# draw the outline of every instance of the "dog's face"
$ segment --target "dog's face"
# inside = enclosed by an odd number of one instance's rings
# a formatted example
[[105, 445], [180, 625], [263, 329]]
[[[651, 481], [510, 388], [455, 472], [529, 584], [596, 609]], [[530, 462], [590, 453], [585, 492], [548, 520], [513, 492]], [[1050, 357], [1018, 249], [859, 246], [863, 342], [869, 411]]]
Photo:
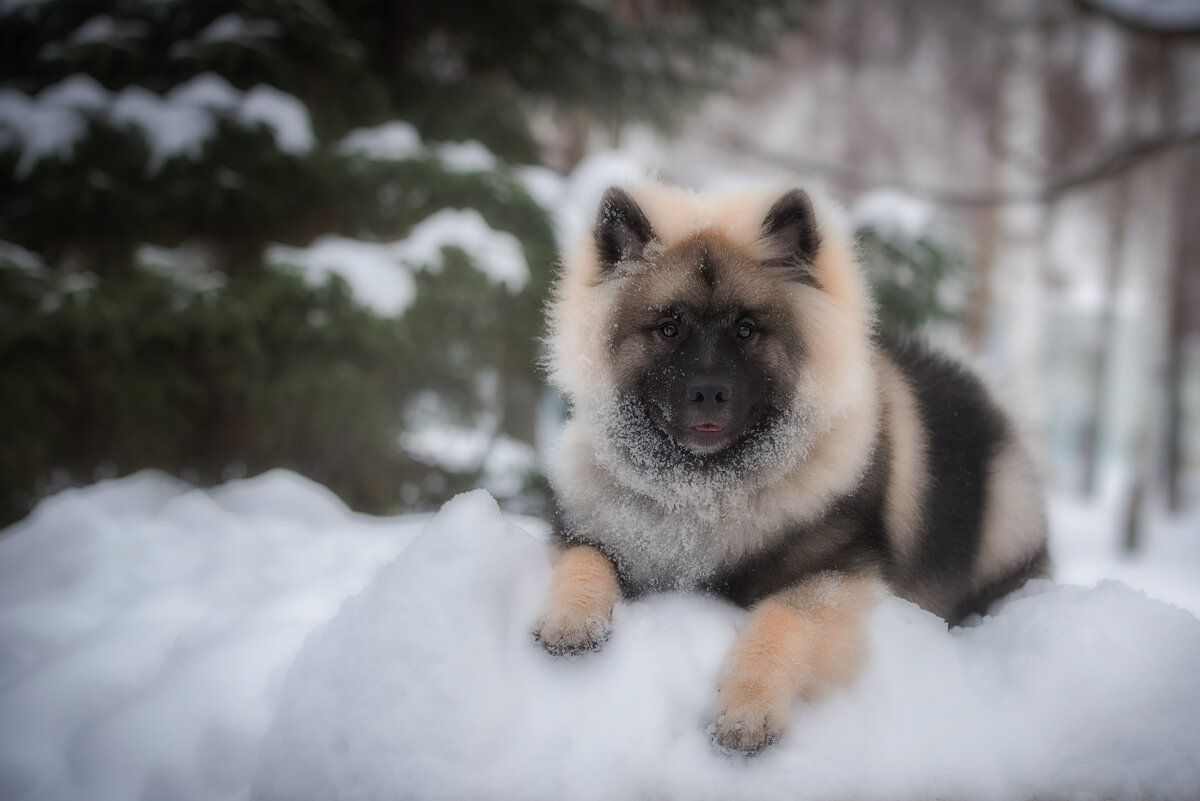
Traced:
[[815, 284], [810, 268], [818, 244], [815, 222], [807, 197], [799, 192], [788, 193], [773, 206], [761, 225], [761, 240], [750, 247], [736, 244], [712, 230], [703, 230], [667, 246], [658, 239], [649, 220], [627, 193], [613, 188], [604, 197], [595, 232], [595, 243], [602, 271], [597, 281], [622, 283], [604, 326], [609, 362], [613, 367], [614, 391], [640, 405], [639, 414], [656, 429], [696, 456], [717, 456], [788, 409], [796, 391], [805, 351], [792, 290], [794, 283]]

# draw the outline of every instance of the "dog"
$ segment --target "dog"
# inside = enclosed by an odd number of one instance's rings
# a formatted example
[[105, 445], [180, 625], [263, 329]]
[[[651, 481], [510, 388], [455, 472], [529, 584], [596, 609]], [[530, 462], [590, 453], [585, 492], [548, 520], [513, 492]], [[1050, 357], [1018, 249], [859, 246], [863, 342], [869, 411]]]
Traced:
[[726, 662], [708, 731], [719, 748], [753, 755], [780, 738], [796, 700], [813, 701], [856, 676], [864, 655], [865, 616], [885, 592], [908, 599], [954, 624], [1050, 569], [1038, 473], [1013, 424], [969, 369], [913, 340], [878, 332], [870, 294], [844, 221], [801, 190], [704, 195], [651, 183], [635, 189], [610, 188], [603, 196], [592, 235], [565, 257], [548, 309], [548, 373], [570, 404], [570, 417], [547, 469], [556, 508], [554, 576], [534, 637], [552, 655], [568, 655], [599, 649], [609, 637], [614, 603], [651, 591], [678, 590], [716, 593], [750, 610]]

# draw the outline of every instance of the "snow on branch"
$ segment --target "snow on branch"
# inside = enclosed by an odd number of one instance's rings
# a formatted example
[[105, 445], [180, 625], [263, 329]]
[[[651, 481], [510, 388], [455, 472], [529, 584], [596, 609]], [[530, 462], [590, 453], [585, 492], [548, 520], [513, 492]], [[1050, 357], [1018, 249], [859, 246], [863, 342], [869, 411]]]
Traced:
[[434, 143], [426, 148], [416, 128], [409, 123], [401, 120], [395, 120], [373, 127], [352, 129], [335, 147], [338, 153], [345, 156], [356, 156], [376, 160], [405, 160], [430, 156], [437, 159], [446, 171], [458, 173], [489, 172], [496, 170], [500, 161], [486, 146], [475, 140]]
[[40, 160], [51, 158], [70, 161], [77, 144], [87, 136], [89, 120], [96, 119], [117, 127], [135, 129], [145, 138], [150, 150], [146, 171], [154, 174], [166, 160], [177, 157], [200, 158], [205, 144], [217, 133], [217, 116], [229, 117], [248, 129], [261, 125], [271, 132], [280, 151], [298, 156], [314, 149], [316, 142], [308, 110], [300, 100], [269, 86], [259, 85], [243, 93], [212, 72], [190, 78], [162, 95], [134, 85], [113, 94], [87, 75], [72, 75], [31, 97], [14, 89], [0, 89], [0, 148], [15, 148], [21, 153], [14, 174], [21, 179], [29, 175]]
[[416, 286], [412, 272], [421, 269], [438, 271], [442, 268], [444, 247], [455, 247], [466, 253], [475, 267], [486, 274], [493, 282], [505, 285], [512, 292], [518, 292], [528, 281], [529, 274], [523, 246], [509, 233], [492, 229], [475, 209], [442, 209], [414, 226], [406, 239], [388, 243], [367, 242], [335, 235], [323, 235], [304, 248], [273, 244], [266, 252], [266, 262], [279, 266], [290, 265], [300, 268], [306, 281], [319, 287], [336, 274], [348, 283], [356, 302], [384, 316], [397, 316], [404, 313], [416, 299]]

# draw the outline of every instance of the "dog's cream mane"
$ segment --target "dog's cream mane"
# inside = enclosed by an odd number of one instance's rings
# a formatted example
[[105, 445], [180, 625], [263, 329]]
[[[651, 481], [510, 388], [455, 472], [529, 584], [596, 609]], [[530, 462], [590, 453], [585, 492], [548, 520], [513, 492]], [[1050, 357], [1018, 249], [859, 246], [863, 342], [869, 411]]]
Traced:
[[[778, 534], [783, 526], [817, 518], [836, 498], [856, 486], [874, 449], [879, 418], [872, 343], [873, 307], [840, 212], [829, 203], [814, 203], [821, 243], [811, 271], [819, 287], [781, 279], [780, 290], [791, 293], [806, 348], [787, 421], [792, 433], [773, 431], [763, 453], [741, 465], [725, 482], [718, 473], [680, 477], [679, 470], [663, 469], [626, 457], [613, 428], [629, 422], [609, 419], [622, 404], [611, 372], [607, 335], [625, 280], [618, 276], [600, 280], [602, 270], [592, 238], [581, 239], [566, 255], [549, 310], [549, 366], [552, 380], [570, 400], [572, 416], [549, 466], [549, 476], [563, 506], [571, 510], [581, 534], [607, 543], [647, 576], [676, 575], [683, 586]], [[649, 183], [629, 191], [647, 217], [660, 246], [666, 248], [700, 233], [720, 236], [752, 256], [768, 252], [759, 235], [769, 209], [786, 190], [707, 195]]]

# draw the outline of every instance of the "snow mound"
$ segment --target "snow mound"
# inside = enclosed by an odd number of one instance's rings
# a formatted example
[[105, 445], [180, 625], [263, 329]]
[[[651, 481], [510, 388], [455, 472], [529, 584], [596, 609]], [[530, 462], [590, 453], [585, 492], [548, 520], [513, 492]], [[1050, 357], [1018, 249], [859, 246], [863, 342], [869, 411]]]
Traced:
[[818, 704], [797, 706], [784, 740], [756, 759], [731, 758], [715, 752], [703, 730], [722, 662], [745, 613], [714, 598], [668, 593], [618, 605], [613, 636], [604, 651], [575, 660], [553, 660], [534, 645], [529, 633], [551, 575], [547, 547], [504, 519], [488, 494], [478, 490], [452, 500], [408, 549], [308, 641], [294, 663], [260, 756], [251, 797], [257, 799], [719, 799], [890, 798], [1026, 799], [1035, 797], [1195, 799], [1200, 792], [1200, 681], [1200, 620], [1112, 581], [1087, 589], [1035, 582], [972, 627], [952, 629], [929, 613], [896, 598], [883, 601], [870, 618], [870, 661], [856, 684]]
[[153, 471], [54, 495], [0, 538], [0, 799], [183, 800], [246, 798], [259, 744], [273, 716], [283, 679], [306, 635], [333, 615], [344, 598], [362, 589], [377, 568], [395, 557], [418, 532], [423, 520], [372, 518], [350, 512], [327, 488], [281, 469], [206, 491]]
[[712, 798], [1194, 799], [1200, 796], [1200, 621], [1112, 581], [1090, 589], [1035, 583], [973, 627], [950, 630], [935, 617], [897, 599], [884, 602], [870, 619], [871, 661], [858, 683], [819, 704], [796, 706], [791, 729], [780, 743], [756, 759], [729, 758], [713, 751], [703, 731], [722, 662], [745, 612], [712, 598], [668, 593], [618, 605], [614, 634], [605, 651], [572, 661], [553, 660], [532, 644], [529, 631], [550, 577], [548, 545], [505, 519], [484, 491], [459, 496], [436, 517], [374, 518], [351, 513], [326, 487], [280, 469], [206, 491], [152, 471], [49, 497], [29, 518], [0, 534], [0, 798], [174, 801], [297, 798], [521, 799]]

